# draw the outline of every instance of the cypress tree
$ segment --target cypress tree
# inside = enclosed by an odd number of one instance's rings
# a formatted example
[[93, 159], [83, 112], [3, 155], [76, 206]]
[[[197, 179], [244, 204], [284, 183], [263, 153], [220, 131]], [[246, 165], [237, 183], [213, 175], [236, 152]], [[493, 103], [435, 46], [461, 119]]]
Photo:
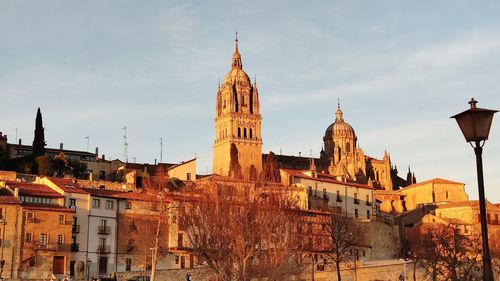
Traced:
[[40, 156], [45, 155], [46, 150], [45, 149], [46, 144], [44, 134], [44, 130], [40, 108], [39, 107], [37, 113], [36, 118], [34, 135], [33, 146], [33, 152], [34, 156]]

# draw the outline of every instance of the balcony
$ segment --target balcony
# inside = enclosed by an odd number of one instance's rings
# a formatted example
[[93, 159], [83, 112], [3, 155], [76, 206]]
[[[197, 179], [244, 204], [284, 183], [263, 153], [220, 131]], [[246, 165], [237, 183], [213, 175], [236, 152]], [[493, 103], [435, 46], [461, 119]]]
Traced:
[[109, 226], [104, 226], [100, 225], [102, 226], [98, 226], [98, 234], [105, 235], [107, 235], [111, 233], [111, 227]]
[[111, 252], [110, 247], [111, 246], [103, 245], [99, 245], [97, 251], [100, 254], [109, 254]]
[[40, 220], [36, 218], [30, 217], [29, 217], [26, 219], [27, 223], [33, 223], [31, 224], [40, 223]]
[[342, 198], [339, 196], [337, 196], [336, 201], [337, 202], [342, 202]]
[[368, 201], [366, 201], [366, 205], [369, 206], [373, 205], [372, 204], [372, 202]]
[[360, 202], [361, 201], [357, 198], [354, 199], [354, 204], [359, 204]]
[[78, 252], [79, 250], [79, 244], [77, 243], [72, 243], [71, 246], [71, 251], [74, 252]]
[[53, 244], [37, 242], [36, 241], [33, 245], [33, 249], [36, 251], [51, 252], [49, 251], [56, 252], [68, 252], [72, 249], [71, 248], [69, 244], [58, 244], [60, 243]]
[[73, 223], [72, 228], [72, 233], [80, 233], [80, 225], [74, 225]]

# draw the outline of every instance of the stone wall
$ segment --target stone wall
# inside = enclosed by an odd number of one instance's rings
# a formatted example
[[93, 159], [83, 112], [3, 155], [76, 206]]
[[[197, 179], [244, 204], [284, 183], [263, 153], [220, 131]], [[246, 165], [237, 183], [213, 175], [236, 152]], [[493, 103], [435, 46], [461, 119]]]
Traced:
[[79, 185], [86, 188], [99, 188], [104, 185], [105, 189], [111, 190], [124, 191], [135, 190], [135, 186], [134, 184], [126, 183], [114, 182], [99, 180], [92, 181], [88, 180], [83, 180], [80, 179], [76, 180]]
[[17, 175], [17, 173], [13, 171], [0, 171], [0, 180], [16, 181]]
[[[356, 269], [346, 269], [341, 271], [342, 281], [397, 281], [399, 277], [404, 271], [404, 266], [403, 261], [396, 261], [393, 260], [385, 262], [380, 262], [368, 263]], [[189, 271], [192, 281], [214, 281], [215, 276], [210, 270], [203, 268], [189, 269], [169, 270], [157, 271], [158, 281], [179, 280], [186, 280], [185, 276]], [[337, 281], [337, 271], [314, 272], [314, 281]], [[118, 273], [119, 281], [124, 281], [131, 277], [144, 274], [140, 272], [124, 272]], [[312, 272], [306, 272], [301, 276], [292, 277], [288, 280], [312, 281]], [[406, 271], [407, 281], [413, 280], [413, 263], [410, 262], [406, 264]], [[416, 280], [421, 281], [429, 280], [424, 277], [424, 271], [417, 267], [416, 276]]]

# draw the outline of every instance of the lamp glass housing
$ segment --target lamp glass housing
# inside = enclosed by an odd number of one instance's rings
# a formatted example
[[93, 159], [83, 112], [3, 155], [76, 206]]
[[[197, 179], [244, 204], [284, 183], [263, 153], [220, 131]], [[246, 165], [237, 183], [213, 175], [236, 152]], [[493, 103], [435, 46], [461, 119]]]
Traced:
[[490, 129], [492, 124], [493, 116], [497, 111], [488, 109], [476, 108], [471, 108], [450, 118], [455, 118], [467, 142], [484, 141], [488, 139]]

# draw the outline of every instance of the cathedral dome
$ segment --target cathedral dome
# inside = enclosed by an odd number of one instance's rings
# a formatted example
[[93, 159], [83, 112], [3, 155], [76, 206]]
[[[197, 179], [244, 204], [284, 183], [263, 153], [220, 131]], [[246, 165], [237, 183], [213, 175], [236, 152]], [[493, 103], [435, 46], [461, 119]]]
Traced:
[[325, 138], [342, 137], [354, 137], [355, 135], [354, 129], [353, 129], [351, 125], [345, 122], [343, 118], [343, 113], [339, 106], [336, 112], [336, 118], [335, 122], [330, 125], [327, 129], [325, 133]]

